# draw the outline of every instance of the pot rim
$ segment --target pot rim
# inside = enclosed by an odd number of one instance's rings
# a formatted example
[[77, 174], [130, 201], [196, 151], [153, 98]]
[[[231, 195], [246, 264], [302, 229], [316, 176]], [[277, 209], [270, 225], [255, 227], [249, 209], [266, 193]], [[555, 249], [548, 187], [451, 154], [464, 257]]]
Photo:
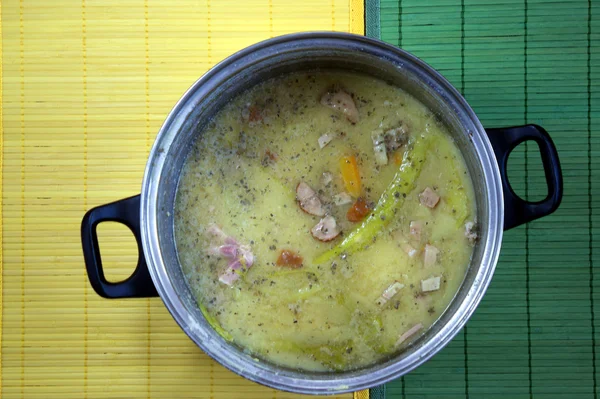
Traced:
[[[493, 149], [483, 127], [474, 112], [459, 92], [446, 79], [430, 66], [408, 52], [378, 40], [348, 33], [328, 32], [306, 32], [284, 35], [263, 41], [241, 50], [218, 63], [192, 85], [172, 109], [158, 133], [150, 154], [143, 178], [140, 213], [142, 243], [150, 275], [161, 298], [177, 323], [204, 352], [235, 373], [251, 380], [277, 389], [306, 394], [330, 394], [356, 391], [383, 384], [411, 371], [425, 362], [447, 345], [466, 323], [480, 302], [491, 280], [498, 259], [503, 232], [504, 208], [500, 175]], [[234, 355], [229, 351], [215, 351], [215, 335], [204, 330], [186, 309], [170, 281], [161, 253], [156, 219], [159, 177], [167, 161], [163, 149], [165, 136], [177, 134], [170, 129], [174, 126], [179, 126], [194, 106], [191, 100], [206, 82], [216, 78], [218, 84], [219, 75], [223, 69], [232, 66], [239, 68], [239, 62], [246, 60], [259, 51], [284, 44], [315, 39], [324, 40], [349, 41], [392, 54], [427, 75], [443, 93], [462, 109], [462, 113], [467, 116], [476, 128], [472, 133], [480, 144], [477, 154], [480, 161], [486, 186], [488, 205], [491, 201], [495, 207], [489, 207], [489, 219], [485, 249], [477, 274], [464, 299], [447, 323], [441, 327], [437, 334], [405, 358], [376, 370], [367, 368], [352, 372], [336, 374], [324, 374], [328, 379], [316, 379], [314, 374], [306, 378], [298, 378], [285, 375], [283, 367], [280, 372], [268, 369]]]

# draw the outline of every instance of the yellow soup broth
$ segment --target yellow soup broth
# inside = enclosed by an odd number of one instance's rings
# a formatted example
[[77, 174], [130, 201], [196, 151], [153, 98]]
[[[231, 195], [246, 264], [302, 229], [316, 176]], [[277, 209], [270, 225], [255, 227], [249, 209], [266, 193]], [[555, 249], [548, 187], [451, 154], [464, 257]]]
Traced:
[[220, 334], [257, 356], [285, 366], [306, 370], [347, 370], [369, 365], [405, 347], [425, 332], [447, 307], [463, 279], [473, 251], [475, 206], [472, 183], [461, 155], [453, 140], [425, 106], [399, 88], [372, 77], [352, 73], [319, 71], [286, 75], [266, 81], [239, 95], [224, 107], [201, 132], [183, 167], [175, 204], [175, 234], [180, 262], [189, 284], [209, 321]]

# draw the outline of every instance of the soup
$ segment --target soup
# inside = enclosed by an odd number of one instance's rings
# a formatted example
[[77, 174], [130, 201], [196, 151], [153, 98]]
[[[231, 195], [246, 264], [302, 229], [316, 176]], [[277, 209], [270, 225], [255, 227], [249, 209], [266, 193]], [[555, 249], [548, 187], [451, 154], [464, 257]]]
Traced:
[[333, 71], [289, 74], [263, 82], [233, 99], [202, 129], [184, 165], [177, 192], [174, 217], [176, 243], [183, 272], [205, 316], [219, 334], [258, 357], [286, 366], [304, 370], [349, 370], [372, 364], [400, 351], [424, 333], [443, 312], [459, 288], [469, 264], [475, 239], [475, 206], [472, 183], [460, 153], [452, 139], [428, 109], [398, 87], [365, 75]]

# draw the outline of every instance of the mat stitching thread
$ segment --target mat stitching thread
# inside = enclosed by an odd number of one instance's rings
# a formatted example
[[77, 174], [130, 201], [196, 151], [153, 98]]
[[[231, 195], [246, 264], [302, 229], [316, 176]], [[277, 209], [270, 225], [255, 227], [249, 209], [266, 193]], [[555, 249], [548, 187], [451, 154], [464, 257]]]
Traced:
[[398, 31], [398, 44], [401, 49], [402, 47], [403, 36], [402, 33], [402, 16], [403, 10], [402, 0], [398, 0], [398, 22], [399, 26]]
[[[146, 153], [149, 154], [151, 145], [150, 134], [150, 103], [149, 70], [149, 9], [148, 0], [144, 0], [144, 38], [145, 60], [145, 119]], [[146, 298], [147, 324], [146, 347], [147, 351], [146, 380], [146, 390], [147, 398], [151, 398], [151, 349], [151, 319], [150, 298]]]
[[[83, 105], [83, 202], [84, 212], [87, 211], [87, 179], [88, 157], [88, 107], [87, 84], [87, 37], [86, 4], [86, 0], [82, 0], [82, 83]], [[84, 358], [83, 371], [84, 375], [83, 392], [83, 399], [87, 398], [88, 382], [88, 285], [86, 273], [83, 273], [84, 279], [84, 341]]]
[[20, 189], [21, 193], [20, 216], [21, 226], [20, 237], [21, 285], [21, 306], [20, 335], [21, 342], [20, 355], [20, 380], [21, 397], [24, 398], [24, 364], [25, 320], [25, 299], [24, 295], [25, 277], [25, 207], [24, 203], [25, 181], [25, 114], [24, 106], [25, 98], [24, 90], [25, 88], [24, 77], [24, 28], [23, 5], [23, 0], [19, 0], [19, 49], [20, 65], [19, 69], [20, 73], [20, 167], [21, 171], [20, 176]]
[[331, 16], [332, 21], [331, 30], [334, 31], [335, 29], [335, 0], [332, 0], [331, 3], [331, 11], [332, 9]]
[[[529, 397], [533, 397], [532, 368], [531, 319], [530, 302], [530, 268], [529, 245], [529, 223], [525, 224], [525, 260], [526, 282], [526, 303], [527, 325], [528, 357], [528, 380], [529, 384], [528, 389]], [[527, 64], [528, 60], [527, 54], [528, 46], [528, 0], [524, 0], [524, 123], [526, 124], [528, 120], [528, 68]], [[524, 166], [525, 194], [527, 200], [529, 197], [529, 172], [528, 168], [529, 164], [529, 152], [528, 143], [525, 141], [525, 161]]]
[[269, 22], [270, 38], [274, 37], [273, 17], [273, 0], [269, 0], [268, 6], [269, 16]]
[[207, 56], [209, 64], [209, 67], [211, 67], [213, 63], [212, 60], [212, 41], [211, 20], [211, 5], [210, 0], [206, 1], [207, 12], [206, 10], [207, 22]]
[[591, 161], [592, 157], [591, 128], [591, 33], [592, 11], [591, 0], [588, 0], [587, 38], [587, 109], [588, 155], [588, 209], [589, 239], [589, 251], [590, 299], [592, 350], [592, 365], [593, 387], [593, 395], [594, 399], [598, 397], [597, 391], [596, 360], [595, 318], [594, 297], [594, 282], [593, 245], [594, 240], [592, 195], [592, 166]]
[[[465, 5], [464, 0], [461, 0], [461, 6], [460, 10], [461, 16], [461, 51], [460, 55], [461, 63], [461, 82], [460, 91], [463, 96], [465, 96], [465, 27]], [[466, 398], [469, 399], [469, 379], [468, 356], [468, 326], [466, 323], [463, 332], [463, 340], [464, 362], [465, 395]]]

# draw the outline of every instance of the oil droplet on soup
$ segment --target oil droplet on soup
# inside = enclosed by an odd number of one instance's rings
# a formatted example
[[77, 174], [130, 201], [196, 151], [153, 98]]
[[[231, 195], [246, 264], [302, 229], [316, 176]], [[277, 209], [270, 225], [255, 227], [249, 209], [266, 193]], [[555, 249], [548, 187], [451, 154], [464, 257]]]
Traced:
[[399, 88], [373, 78], [347, 72], [322, 72], [292, 74], [266, 81], [239, 95], [222, 109], [200, 133], [184, 165], [177, 192], [175, 210], [175, 234], [180, 262], [189, 284], [209, 322], [221, 335], [260, 357], [282, 365], [305, 370], [347, 370], [369, 365], [406, 347], [426, 331], [447, 307], [461, 284], [477, 238], [473, 186], [458, 148], [427, 108]]

